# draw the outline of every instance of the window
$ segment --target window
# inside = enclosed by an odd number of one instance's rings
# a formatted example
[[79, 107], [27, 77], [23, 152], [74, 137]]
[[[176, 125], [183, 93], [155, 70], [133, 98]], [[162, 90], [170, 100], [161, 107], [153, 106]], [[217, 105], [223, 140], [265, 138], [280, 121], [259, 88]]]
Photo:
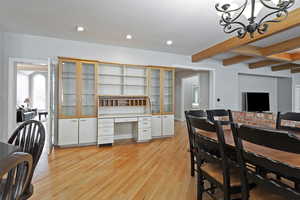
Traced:
[[46, 109], [46, 80], [44, 76], [40, 74], [37, 74], [33, 76], [32, 92], [33, 98], [33, 108], [37, 108], [38, 110], [42, 110]]
[[27, 75], [20, 72], [18, 72], [17, 75], [17, 105], [24, 105], [24, 100], [27, 98], [29, 98], [29, 79]]

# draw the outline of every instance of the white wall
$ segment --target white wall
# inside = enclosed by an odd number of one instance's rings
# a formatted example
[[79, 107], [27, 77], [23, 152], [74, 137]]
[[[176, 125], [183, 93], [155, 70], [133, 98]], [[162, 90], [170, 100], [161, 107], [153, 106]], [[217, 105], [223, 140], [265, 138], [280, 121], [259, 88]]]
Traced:
[[5, 121], [5, 116], [7, 115], [7, 111], [8, 110], [4, 109], [6, 104], [7, 107], [5, 92], [7, 89], [4, 78], [8, 74], [5, 74], [4, 65], [4, 33], [0, 31], [0, 92], [1, 90], [0, 95], [0, 141], [4, 141], [6, 140], [5, 133], [6, 130], [4, 124], [8, 122]]
[[3, 68], [1, 70], [1, 83], [0, 87], [1, 91], [0, 109], [1, 113], [0, 123], [2, 123], [0, 129], [5, 139], [8, 131], [7, 129], [8, 97], [8, 91], [10, 87], [8, 84], [8, 69], [9, 57], [35, 59], [46, 59], [50, 57], [60, 56], [73, 57], [88, 59], [99, 59], [99, 60], [116, 62], [134, 64], [171, 66], [178, 67], [177, 66], [195, 69], [199, 67], [212, 68], [216, 69], [215, 78], [216, 78], [215, 87], [215, 92], [216, 98], [220, 98], [221, 102], [216, 102], [216, 107], [219, 108], [239, 109], [238, 82], [238, 72], [247, 73], [271, 75], [289, 77], [290, 75], [289, 71], [281, 72], [273, 72], [268, 68], [264, 68], [253, 70], [248, 69], [247, 65], [243, 64], [240, 64], [224, 68], [220, 62], [208, 59], [199, 63], [191, 63], [191, 57], [189, 56], [166, 53], [114, 46], [75, 41], [64, 40], [52, 38], [0, 32], [0, 54], [4, 49], [3, 53], [4, 63], [2, 63]]
[[242, 92], [267, 92], [271, 95], [269, 97], [270, 99], [270, 111], [273, 112], [277, 112], [278, 105], [277, 102], [278, 97], [277, 92], [277, 78], [273, 77], [260, 76], [246, 75], [240, 74], [239, 77], [239, 93], [240, 99], [239, 101], [240, 109], [242, 109]]
[[300, 85], [300, 73], [296, 73], [298, 74], [293, 74], [292, 77], [292, 81], [293, 89], [292, 93], [293, 97], [293, 111], [295, 111], [295, 93], [294, 95], [295, 91], [295, 87], [298, 85]]
[[283, 112], [290, 112], [293, 110], [292, 107], [292, 79], [290, 78], [278, 78], [277, 81], [277, 87], [278, 101], [277, 99], [278, 105], [278, 111]]

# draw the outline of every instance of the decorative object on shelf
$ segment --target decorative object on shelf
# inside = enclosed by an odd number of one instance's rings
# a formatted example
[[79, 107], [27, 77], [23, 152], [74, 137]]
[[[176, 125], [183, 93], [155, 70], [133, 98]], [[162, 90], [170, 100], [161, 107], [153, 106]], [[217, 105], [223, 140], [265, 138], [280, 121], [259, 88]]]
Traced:
[[[256, 31], [260, 34], [263, 34], [268, 31], [269, 23], [275, 23], [280, 22], [288, 17], [288, 9], [292, 7], [295, 3], [295, 0], [244, 0], [244, 3], [238, 7], [232, 0], [228, 3], [221, 5], [218, 2], [215, 6], [216, 10], [221, 13], [220, 25], [224, 27], [223, 28], [225, 33], [230, 33], [237, 32], [237, 36], [240, 38], [244, 38], [249, 32], [251, 38], [253, 38]], [[257, 21], [257, 16], [259, 12], [264, 6], [271, 11], [263, 17]], [[241, 19], [242, 13], [246, 17], [248, 21], [248, 25], [244, 23]], [[275, 20], [269, 18], [272, 16], [276, 16], [278, 18]]]

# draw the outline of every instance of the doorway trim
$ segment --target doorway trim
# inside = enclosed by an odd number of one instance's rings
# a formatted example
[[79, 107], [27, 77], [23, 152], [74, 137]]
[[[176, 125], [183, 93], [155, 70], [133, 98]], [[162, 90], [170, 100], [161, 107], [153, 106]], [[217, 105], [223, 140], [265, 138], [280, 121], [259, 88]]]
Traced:
[[[7, 133], [6, 138], [10, 137], [9, 136], [8, 134], [13, 132], [16, 126], [16, 82], [17, 72], [16, 68], [18, 63], [34, 64], [39, 65], [43, 64], [44, 65], [48, 65], [49, 62], [48, 59], [35, 59], [19, 58], [9, 57], [8, 81], [8, 108], [8, 112], [7, 114], [8, 118]], [[48, 72], [49, 74], [49, 69]]]

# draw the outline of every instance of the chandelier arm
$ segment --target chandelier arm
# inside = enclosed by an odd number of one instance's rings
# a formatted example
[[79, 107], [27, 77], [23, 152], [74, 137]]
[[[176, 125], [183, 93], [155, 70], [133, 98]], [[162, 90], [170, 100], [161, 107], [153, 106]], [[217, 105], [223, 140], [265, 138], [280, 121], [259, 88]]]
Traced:
[[[233, 23], [226, 24], [224, 27], [224, 32], [227, 33], [232, 33], [239, 30], [246, 30], [246, 26], [240, 22], [231, 22]], [[238, 27], [232, 30], [231, 31], [231, 26], [234, 25], [239, 25], [242, 27]]]
[[[280, 22], [284, 20], [288, 17], [288, 13], [285, 9], [284, 11], [278, 10], [280, 11], [275, 11], [268, 14], [259, 21], [258, 25], [260, 26], [265, 23], [273, 23]], [[277, 20], [272, 19], [274, 20], [266, 20], [266, 21], [264, 20], [271, 16], [277, 13], [280, 13], [278, 12], [283, 12], [285, 14], [283, 19]]]
[[275, 10], [281, 10], [281, 11], [289, 8], [294, 5], [295, 2], [293, 1], [289, 1], [289, 4], [285, 5], [287, 6], [281, 7], [280, 6], [274, 7], [269, 5], [265, 3], [265, 0], [259, 0], [264, 6], [270, 9]]
[[[216, 7], [219, 11], [220, 10], [220, 12], [224, 12], [223, 13], [221, 17], [221, 20], [225, 22], [226, 23], [230, 23], [234, 22], [241, 16], [245, 9], [247, 5], [248, 1], [249, 0], [245, 0], [245, 3], [238, 8], [233, 10], [227, 11], [223, 11], [221, 10]], [[228, 20], [227, 19], [226, 14], [228, 17], [231, 16], [230, 12], [234, 12], [239, 10], [242, 9], [237, 16], [232, 19]]]

